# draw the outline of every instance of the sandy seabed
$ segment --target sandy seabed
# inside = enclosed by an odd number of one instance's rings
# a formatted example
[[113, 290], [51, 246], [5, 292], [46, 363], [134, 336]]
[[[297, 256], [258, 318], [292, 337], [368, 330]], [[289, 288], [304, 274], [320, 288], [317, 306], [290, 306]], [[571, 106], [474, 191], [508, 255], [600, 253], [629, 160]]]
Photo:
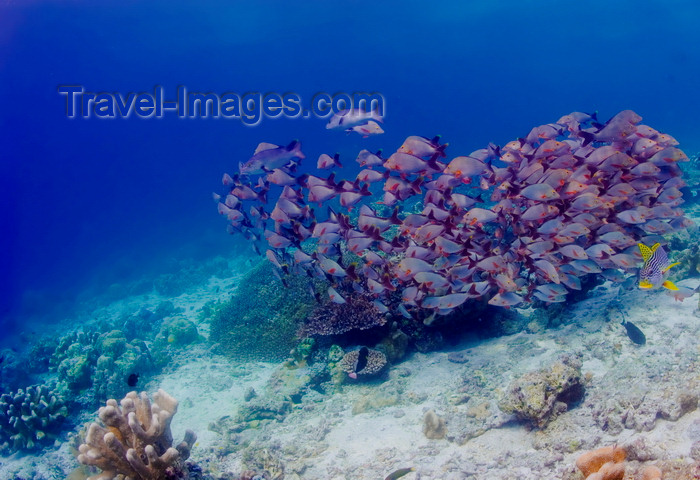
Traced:
[[[262, 362], [238, 363], [210, 352], [205, 342], [185, 353], [176, 366], [143, 385], [149, 393], [161, 387], [181, 402], [171, 427], [176, 442], [190, 429], [199, 435], [190, 458], [216, 478], [237, 478], [245, 466], [244, 453], [257, 448], [259, 458], [268, 458], [272, 474], [283, 471], [284, 479], [327, 480], [381, 480], [397, 468], [414, 467], [404, 480], [512, 479], [531, 480], [576, 478], [573, 464], [582, 451], [613, 444], [630, 446], [635, 462], [651, 464], [671, 460], [692, 463], [691, 446], [700, 442], [700, 410], [680, 407], [682, 395], [700, 398], [700, 320], [697, 316], [698, 294], [679, 303], [662, 291], [622, 291], [609, 283], [590, 292], [585, 300], [568, 306], [558, 327], [482, 340], [466, 341], [448, 351], [413, 353], [392, 368], [383, 380], [345, 385], [335, 393], [309, 392], [282, 421], [264, 421], [256, 428], [224, 436], [208, 428], [225, 416], [234, 417], [248, 389], [263, 393], [267, 382], [282, 365]], [[533, 429], [500, 410], [496, 404], [512, 381], [525, 373], [552, 365], [562, 354], [579, 358], [587, 381], [585, 397], [542, 429]], [[67, 444], [54, 451], [45, 450], [41, 456], [29, 455], [0, 458], [0, 478], [63, 479], [77, 464]], [[214, 298], [232, 280], [213, 280], [196, 291], [170, 300], [195, 322], [201, 305]], [[423, 432], [424, 415], [431, 409], [446, 422], [447, 433], [444, 439], [428, 439]], [[156, 306], [162, 298], [131, 298], [102, 309], [101, 315], [115, 315], [128, 305]], [[635, 345], [620, 324], [623, 316], [646, 333], [646, 345]], [[680, 282], [683, 286], [696, 287], [697, 281]], [[201, 334], [207, 335], [207, 325], [198, 325]]]

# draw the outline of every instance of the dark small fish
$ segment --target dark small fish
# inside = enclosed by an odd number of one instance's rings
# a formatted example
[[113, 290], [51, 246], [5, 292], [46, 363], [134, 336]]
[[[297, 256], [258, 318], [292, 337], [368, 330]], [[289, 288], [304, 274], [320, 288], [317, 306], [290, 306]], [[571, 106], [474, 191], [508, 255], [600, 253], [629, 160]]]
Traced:
[[391, 473], [386, 477], [385, 476], [385, 480], [395, 480], [413, 471], [415, 471], [415, 468], [411, 467], [409, 468], [405, 468], [399, 469]]
[[127, 384], [131, 387], [132, 387], [136, 386], [139, 378], [139, 374], [133, 373], [129, 375], [129, 376], [127, 379]]
[[366, 367], [368, 358], [369, 349], [363, 346], [359, 351], [357, 360], [356, 361], [352, 372], [349, 374], [350, 378], [357, 379], [357, 373], [361, 371]]
[[644, 334], [637, 326], [632, 323], [628, 321], [623, 321], [622, 326], [626, 327], [627, 334], [631, 341], [639, 345], [644, 345], [646, 342], [646, 338]]

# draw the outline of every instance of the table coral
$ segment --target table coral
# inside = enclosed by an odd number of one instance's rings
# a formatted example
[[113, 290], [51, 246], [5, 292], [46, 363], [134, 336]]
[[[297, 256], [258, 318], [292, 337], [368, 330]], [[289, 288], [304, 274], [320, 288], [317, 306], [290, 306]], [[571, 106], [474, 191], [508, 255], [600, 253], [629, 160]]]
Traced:
[[342, 304], [329, 301], [317, 307], [305, 321], [300, 331], [301, 336], [307, 336], [318, 335], [323, 336], [344, 334], [353, 330], [365, 330], [385, 325], [387, 320], [372, 302], [372, 297], [364, 294], [353, 294], [346, 297], [346, 302]]
[[114, 479], [141, 480], [188, 479], [188, 473], [181, 463], [189, 457], [190, 450], [196, 439], [194, 432], [187, 430], [183, 441], [176, 447], [172, 447], [172, 437], [169, 424], [177, 410], [178, 402], [161, 389], [153, 395], [153, 404], [145, 392], [130, 392], [120, 401], [121, 409], [114, 399], [107, 400], [105, 407], [100, 407], [98, 415], [103, 424], [91, 423], [84, 443], [80, 445], [78, 459], [79, 463], [99, 467], [103, 472], [93, 476], [87, 480], [110, 480]]

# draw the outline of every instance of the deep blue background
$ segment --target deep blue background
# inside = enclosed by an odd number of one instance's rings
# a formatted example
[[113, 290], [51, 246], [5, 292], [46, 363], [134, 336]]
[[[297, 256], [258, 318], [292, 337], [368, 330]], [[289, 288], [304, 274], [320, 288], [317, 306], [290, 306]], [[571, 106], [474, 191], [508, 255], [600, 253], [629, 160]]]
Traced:
[[[218, 188], [222, 171], [234, 172], [239, 161], [246, 161], [259, 141], [284, 144], [298, 137], [312, 162], [321, 152], [355, 154], [362, 147], [396, 149], [407, 134], [443, 135], [453, 155], [465, 154], [492, 141], [501, 144], [574, 110], [599, 111], [603, 120], [627, 107], [640, 113], [651, 126], [674, 135], [689, 154], [700, 148], [698, 129], [700, 58], [697, 37], [700, 9], [696, 1], [530, 1], [378, 2], [356, 1], [185, 1], [5, 2], [0, 7], [0, 216], [0, 315], [20, 323], [24, 315], [74, 301], [77, 291], [129, 279], [158, 268], [159, 263], [172, 256], [204, 257], [233, 250], [235, 240], [224, 233], [224, 223], [217, 215], [209, 193]], [[173, 98], [178, 84], [198, 92], [294, 91], [309, 99], [315, 92], [380, 91], [387, 99], [386, 135], [366, 140], [325, 130], [322, 119], [268, 120], [251, 129], [234, 120], [196, 119], [66, 119], [64, 98], [56, 91], [61, 84], [83, 85], [87, 91], [140, 92], [162, 84]]]

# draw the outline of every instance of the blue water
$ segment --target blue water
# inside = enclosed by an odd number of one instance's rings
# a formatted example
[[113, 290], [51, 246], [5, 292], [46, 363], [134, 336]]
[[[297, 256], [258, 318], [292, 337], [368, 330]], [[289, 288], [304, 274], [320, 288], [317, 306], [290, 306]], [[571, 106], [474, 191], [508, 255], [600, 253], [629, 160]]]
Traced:
[[[697, 47], [698, 3], [689, 1], [603, 1], [577, 2], [535, 1], [373, 2], [277, 1], [177, 2], [61, 2], [4, 0], [0, 6], [0, 272], [0, 314], [5, 332], [20, 325], [27, 314], [67, 311], [84, 288], [103, 289], [159, 269], [170, 257], [202, 258], [232, 251], [240, 240], [227, 236], [210, 196], [225, 171], [233, 173], [262, 140], [283, 145], [298, 137], [311, 160], [324, 153], [397, 148], [407, 135], [442, 135], [453, 153], [465, 154], [490, 142], [503, 143], [572, 111], [598, 111], [603, 120], [628, 107], [644, 117], [644, 122], [677, 138], [688, 154], [700, 148], [698, 131], [700, 51]], [[380, 92], [387, 100], [385, 135], [367, 139], [324, 130], [325, 119], [267, 119], [254, 128], [235, 120], [161, 118], [67, 119], [65, 98], [57, 93], [58, 85], [81, 85], [89, 92], [147, 92], [161, 84], [173, 98], [178, 84], [199, 92], [295, 92], [307, 99], [317, 92]]]

